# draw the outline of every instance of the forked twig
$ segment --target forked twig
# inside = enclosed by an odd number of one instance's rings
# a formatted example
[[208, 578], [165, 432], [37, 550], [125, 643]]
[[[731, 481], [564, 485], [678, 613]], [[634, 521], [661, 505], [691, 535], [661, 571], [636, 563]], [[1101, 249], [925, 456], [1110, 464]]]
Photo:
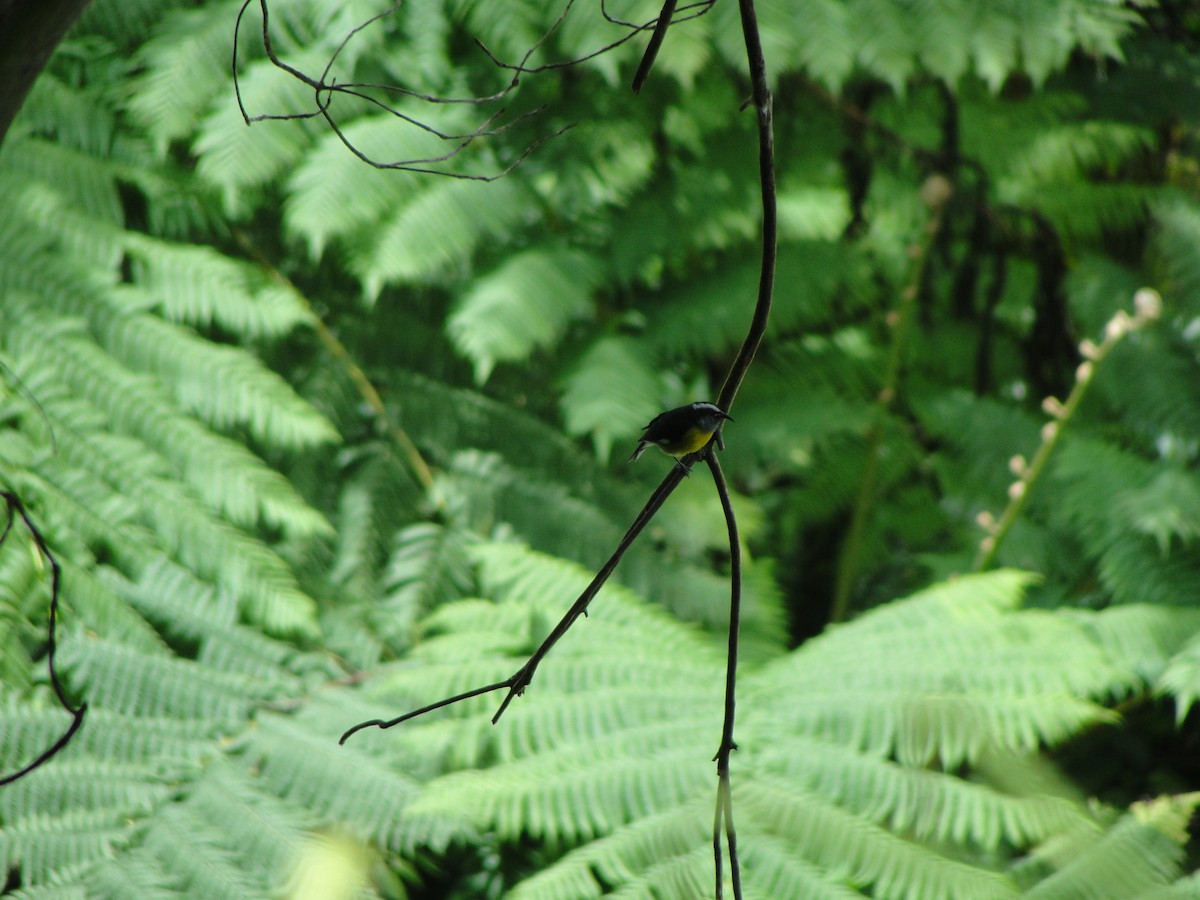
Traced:
[[[568, 125], [530, 142], [507, 166], [491, 174], [471, 173], [436, 167], [458, 156], [479, 138], [494, 137], [544, 111], [544, 106], [524, 113], [501, 125], [492, 125], [505, 114], [504, 108], [487, 117], [476, 129], [462, 134], [448, 134], [368, 93], [372, 91], [401, 96], [429, 104], [485, 104], [498, 102], [516, 90], [523, 75], [573, 67], [616, 49], [643, 31], [653, 29], [633, 83], [635, 91], [639, 91], [651, 68], [669, 26], [707, 14], [716, 0], [700, 0], [680, 6], [676, 17], [677, 0], [665, 0], [659, 17], [639, 25], [612, 17], [602, 0], [601, 13], [606, 22], [629, 30], [625, 35], [581, 56], [535, 66], [528, 65], [531, 58], [560, 28], [576, 2], [568, 0], [549, 28], [526, 50], [517, 64], [503, 61], [478, 38], [475, 43], [495, 66], [512, 74], [506, 86], [487, 96], [445, 97], [392, 84], [338, 81], [332, 74], [335, 63], [352, 40], [365, 29], [394, 13], [402, 5], [399, 1], [351, 29], [332, 52], [320, 76], [315, 78], [283, 60], [272, 42], [268, 0], [257, 0], [262, 15], [261, 44], [270, 63], [313, 90], [314, 108], [303, 112], [250, 114], [243, 98], [239, 66], [239, 41], [244, 15], [254, 0], [244, 0], [235, 19], [232, 62], [235, 96], [239, 110], [246, 124], [264, 121], [323, 118], [342, 144], [358, 159], [376, 168], [400, 170], [468, 180], [493, 181], [507, 175], [543, 144], [574, 126]], [[331, 111], [335, 96], [340, 94], [363, 101], [400, 120], [454, 145], [443, 154], [384, 162], [373, 157], [351, 142]]]
[[59, 703], [72, 717], [72, 721], [66, 732], [31, 762], [16, 772], [0, 778], [0, 787], [10, 784], [34, 771], [64, 749], [83, 723], [88, 704], [82, 702], [77, 708], [71, 703], [61, 682], [56, 667], [57, 638], [56, 633], [57, 616], [61, 582], [61, 567], [49, 549], [43, 536], [28, 514], [17, 495], [8, 491], [0, 491], [0, 495], [7, 505], [6, 525], [0, 535], [0, 546], [4, 543], [10, 533], [16, 517], [20, 518], [38, 551], [49, 564], [51, 571], [51, 595], [48, 618], [47, 660], [50, 683]]
[[586, 615], [588, 606], [616, 568], [621, 559], [670, 494], [687, 474], [689, 462], [708, 452], [709, 448], [685, 458], [683, 466], [673, 466], [637, 516], [616, 549], [550, 633], [520, 669], [507, 679], [443, 699], [390, 720], [375, 719], [360, 723], [347, 730], [338, 741], [343, 745], [350, 736], [368, 727], [386, 729], [433, 711], [476, 696], [504, 689], [508, 692], [492, 719], [493, 724], [497, 723], [514, 698], [523, 694], [541, 662], [581, 615]]

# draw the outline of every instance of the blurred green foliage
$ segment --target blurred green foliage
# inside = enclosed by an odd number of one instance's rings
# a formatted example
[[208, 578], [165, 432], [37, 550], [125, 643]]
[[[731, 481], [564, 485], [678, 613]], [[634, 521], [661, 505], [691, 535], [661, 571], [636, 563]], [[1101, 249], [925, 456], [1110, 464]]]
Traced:
[[[720, 506], [697, 470], [497, 727], [488, 697], [338, 748], [341, 731], [512, 674], [606, 557], [668, 462], [623, 463], [643, 424], [661, 408], [713, 397], [748, 324], [760, 265], [757, 153], [736, 3], [673, 27], [643, 93], [628, 92], [642, 38], [574, 67], [522, 74], [518, 89], [489, 104], [428, 101], [493, 95], [513, 79], [472, 42], [516, 63], [564, 11], [560, 1], [406, 3], [350, 37], [329, 73], [339, 83], [403, 85], [410, 96], [363, 88], [411, 119], [342, 93], [328, 107], [346, 141], [379, 162], [443, 156], [488, 119], [511, 124], [428, 166], [453, 175], [508, 175], [486, 182], [369, 167], [319, 118], [242, 123], [229, 69], [239, 3], [96, 0], [41, 77], [0, 154], [0, 483], [21, 497], [65, 569], [60, 666], [89, 718], [64, 754], [0, 794], [0, 877], [12, 897], [342, 896], [485, 897], [702, 896], [711, 892], [712, 753], [718, 740], [729, 581]], [[1190, 897], [1200, 895], [1190, 818], [1199, 798], [1194, 703], [1200, 696], [1200, 328], [1200, 22], [1186, 4], [1131, 5], [1105, 0], [763, 0], [758, 9], [774, 93], [781, 239], [770, 333], [734, 408], [722, 462], [736, 491], [747, 570], [734, 798], [748, 897]], [[0, 767], [27, 763], [65, 725], [45, 679], [47, 572], [19, 527], [0, 546]], [[271, 2], [273, 44], [288, 63], [317, 76], [350, 32], [388, 3]], [[238, 45], [240, 90], [252, 115], [311, 111], [313, 92], [264, 58], [257, 3], [249, 5]], [[580, 5], [528, 61], [535, 67], [583, 55], [627, 32]], [[622, 0], [609, 13], [644, 23], [658, 6]], [[969, 574], [988, 539], [995, 570]]]

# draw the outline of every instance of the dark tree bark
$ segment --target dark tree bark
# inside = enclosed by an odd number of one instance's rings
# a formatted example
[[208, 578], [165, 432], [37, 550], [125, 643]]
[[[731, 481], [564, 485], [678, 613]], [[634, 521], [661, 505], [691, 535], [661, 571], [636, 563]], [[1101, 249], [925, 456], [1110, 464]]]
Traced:
[[83, 12], [90, 0], [0, 0], [0, 144], [36, 78], [66, 33]]

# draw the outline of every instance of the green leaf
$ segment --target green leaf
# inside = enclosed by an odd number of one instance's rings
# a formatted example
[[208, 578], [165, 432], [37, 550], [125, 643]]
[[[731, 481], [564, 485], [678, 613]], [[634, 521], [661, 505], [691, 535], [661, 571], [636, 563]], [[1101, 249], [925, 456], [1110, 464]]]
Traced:
[[631, 338], [610, 336], [599, 339], [585, 352], [566, 379], [560, 403], [566, 431], [575, 436], [590, 435], [596, 455], [602, 461], [607, 461], [615, 441], [625, 441], [632, 445], [642, 427], [660, 411], [661, 387], [653, 367], [647, 357], [647, 348]]
[[562, 337], [569, 324], [588, 315], [592, 309], [592, 294], [601, 276], [600, 262], [590, 255], [571, 250], [529, 250], [512, 256], [498, 268], [478, 278], [457, 304], [447, 320], [447, 332], [456, 349], [473, 364], [476, 382], [485, 383], [497, 363], [525, 360], [535, 350], [548, 347]]

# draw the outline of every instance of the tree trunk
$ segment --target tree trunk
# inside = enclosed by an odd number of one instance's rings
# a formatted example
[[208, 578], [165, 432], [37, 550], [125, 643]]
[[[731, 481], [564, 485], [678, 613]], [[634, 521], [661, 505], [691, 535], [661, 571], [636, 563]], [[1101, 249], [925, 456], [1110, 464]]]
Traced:
[[36, 78], [59, 43], [91, 0], [0, 0], [0, 144]]

